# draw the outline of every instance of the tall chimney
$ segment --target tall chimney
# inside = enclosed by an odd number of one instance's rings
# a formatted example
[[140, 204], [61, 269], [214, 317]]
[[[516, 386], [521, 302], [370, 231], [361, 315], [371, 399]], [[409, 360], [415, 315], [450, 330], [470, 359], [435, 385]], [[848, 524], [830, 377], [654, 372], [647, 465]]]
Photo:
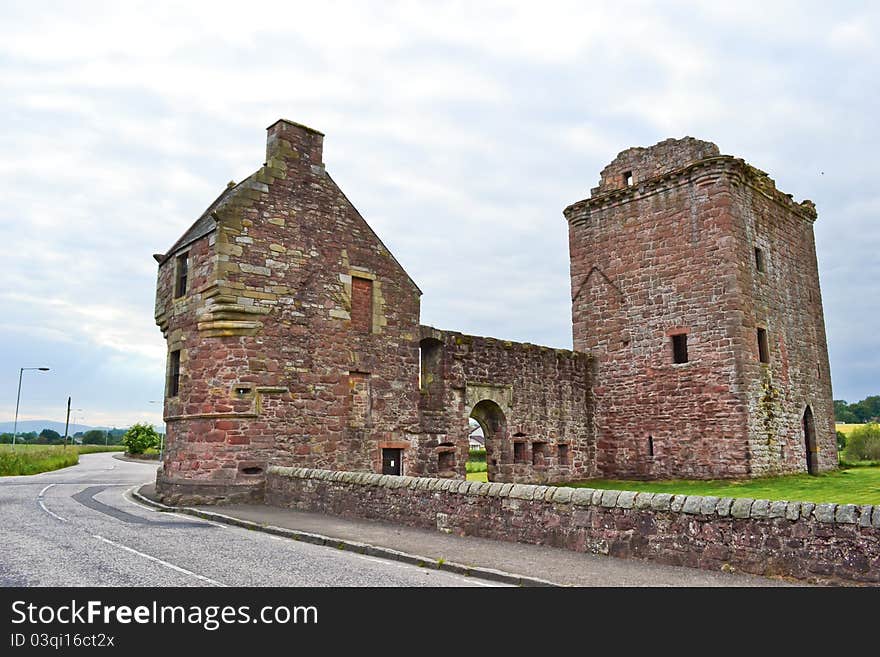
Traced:
[[279, 119], [267, 128], [267, 139], [266, 156], [267, 162], [274, 158], [283, 160], [287, 162], [298, 161], [303, 165], [322, 165], [323, 133], [298, 123], [284, 119]]

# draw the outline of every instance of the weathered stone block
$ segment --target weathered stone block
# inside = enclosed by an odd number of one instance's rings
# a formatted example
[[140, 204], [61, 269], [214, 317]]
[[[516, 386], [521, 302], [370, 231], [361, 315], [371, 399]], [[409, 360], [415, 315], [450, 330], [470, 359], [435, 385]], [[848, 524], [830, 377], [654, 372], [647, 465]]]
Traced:
[[741, 519], [748, 518], [750, 515], [751, 507], [755, 500], [748, 498], [738, 498], [734, 499], [730, 509], [730, 515], [735, 518]]

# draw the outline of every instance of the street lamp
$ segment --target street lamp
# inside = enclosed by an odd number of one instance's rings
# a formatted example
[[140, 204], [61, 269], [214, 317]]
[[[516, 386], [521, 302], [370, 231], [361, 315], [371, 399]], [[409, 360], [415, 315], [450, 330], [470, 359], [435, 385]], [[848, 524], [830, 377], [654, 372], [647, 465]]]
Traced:
[[20, 368], [20, 374], [18, 388], [16, 407], [12, 445], [15, 445], [17, 430], [17, 421], [19, 409], [20, 397], [23, 371], [27, 370], [48, 371], [51, 369], [47, 367], [36, 367], [24, 368]]

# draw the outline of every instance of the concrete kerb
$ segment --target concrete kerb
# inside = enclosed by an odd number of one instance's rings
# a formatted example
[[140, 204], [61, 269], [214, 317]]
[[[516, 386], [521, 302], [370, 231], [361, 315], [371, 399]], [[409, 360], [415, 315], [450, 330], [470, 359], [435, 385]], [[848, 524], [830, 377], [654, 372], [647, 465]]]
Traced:
[[470, 566], [456, 562], [444, 561], [365, 543], [270, 525], [264, 525], [222, 514], [189, 507], [170, 506], [151, 499], [141, 494], [139, 489], [131, 489], [131, 494], [138, 502], [163, 512], [180, 513], [219, 523], [270, 534], [317, 545], [332, 547], [370, 556], [387, 559], [421, 567], [428, 567], [460, 575], [474, 577], [491, 581], [525, 587], [558, 587], [562, 585], [546, 580], [484, 567]]

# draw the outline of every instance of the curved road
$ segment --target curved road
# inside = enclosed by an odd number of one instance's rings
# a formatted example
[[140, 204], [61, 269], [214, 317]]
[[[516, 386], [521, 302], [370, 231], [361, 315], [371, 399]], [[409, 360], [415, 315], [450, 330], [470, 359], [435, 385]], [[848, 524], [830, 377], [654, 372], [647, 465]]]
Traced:
[[314, 545], [181, 515], [157, 512], [132, 500], [127, 491], [155, 479], [156, 464], [134, 463], [113, 458], [112, 453], [81, 455], [79, 465], [39, 475], [0, 478], [0, 586], [485, 586], [494, 583]]

